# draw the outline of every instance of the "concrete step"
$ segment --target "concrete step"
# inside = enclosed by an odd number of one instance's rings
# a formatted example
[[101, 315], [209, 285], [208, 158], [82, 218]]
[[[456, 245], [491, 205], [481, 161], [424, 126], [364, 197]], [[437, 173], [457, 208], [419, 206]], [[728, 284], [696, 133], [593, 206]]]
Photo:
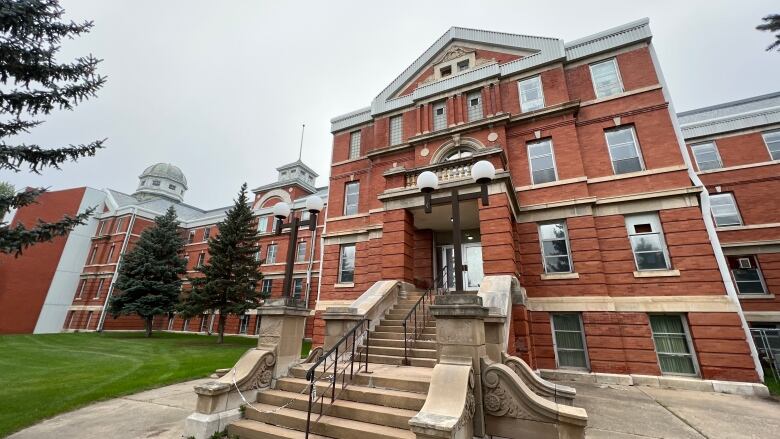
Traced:
[[[305, 432], [286, 428], [249, 419], [239, 419], [231, 423], [228, 427], [228, 432], [231, 437], [234, 435], [242, 439], [305, 439]], [[329, 439], [324, 436], [310, 434], [308, 439]]]
[[[369, 363], [375, 363], [395, 365], [403, 365], [404, 359], [402, 355], [398, 356], [374, 354], [371, 350], [369, 350], [368, 359]], [[425, 367], [433, 368], [436, 364], [437, 360], [434, 358], [421, 358], [409, 357], [408, 360], [410, 366]], [[358, 356], [361, 361], [365, 358], [363, 353]]]
[[[403, 340], [404, 336], [403, 332], [371, 332], [370, 337], [372, 341], [376, 339], [386, 339]], [[420, 335], [419, 339], [426, 340], [434, 340], [436, 334], [428, 334], [424, 333]]]
[[[382, 318], [379, 323], [383, 325], [400, 326], [404, 323], [404, 319], [398, 319]], [[433, 318], [429, 318], [427, 322], [427, 327], [435, 328], [435, 321]], [[411, 326], [414, 322], [414, 320], [410, 319], [407, 324]], [[422, 319], [418, 319], [418, 323], [422, 326]]]
[[[354, 375], [351, 385], [373, 387], [401, 391], [421, 393], [427, 394], [432, 368], [426, 367], [403, 366], [373, 363], [369, 363], [369, 373], [361, 372]], [[295, 378], [304, 379], [310, 364], [304, 364], [290, 368], [290, 375]]]
[[[385, 355], [403, 357], [404, 353], [404, 347], [389, 347], [371, 346], [369, 350], [370, 354]], [[408, 356], [416, 358], [436, 358], [436, 349], [428, 349], [410, 348], [408, 351]]]
[[[404, 327], [399, 325], [400, 326], [393, 326], [381, 324], [375, 327], [373, 331], [380, 332], [393, 332], [404, 333]], [[418, 333], [422, 329], [422, 334], [427, 334], [436, 335], [436, 330], [435, 325], [434, 327], [427, 327], [418, 329]], [[407, 332], [410, 333], [414, 330], [411, 325], [407, 328]]]
[[[416, 437], [408, 428], [404, 429], [341, 418], [334, 416], [324, 415], [319, 418], [312, 412], [311, 432], [333, 438], [356, 439], [386, 439], [407, 438], [412, 439]], [[305, 431], [308, 412], [286, 408], [280, 409], [276, 406], [259, 403], [254, 405], [258, 410], [247, 407], [245, 414], [246, 418], [252, 420], [300, 431]]]
[[[370, 344], [372, 350], [375, 347], [391, 347], [402, 348], [404, 347], [404, 343], [403, 339], [398, 340], [392, 339], [382, 339], [372, 338]], [[422, 349], [436, 349], [436, 345], [435, 341], [431, 340], [417, 340], [413, 342], [408, 342], [408, 346], [413, 348]]]
[[[351, 385], [344, 389], [337, 389], [339, 399], [378, 405], [389, 407], [418, 411], [422, 408], [426, 398], [425, 393], [418, 393], [379, 388], [375, 388], [362, 386]], [[306, 392], [304, 389], [308, 387], [308, 381], [304, 379], [289, 377], [279, 379], [276, 384], [276, 388], [284, 391], [297, 393]], [[324, 382], [317, 383], [317, 390], [318, 394], [328, 390], [328, 383]]]

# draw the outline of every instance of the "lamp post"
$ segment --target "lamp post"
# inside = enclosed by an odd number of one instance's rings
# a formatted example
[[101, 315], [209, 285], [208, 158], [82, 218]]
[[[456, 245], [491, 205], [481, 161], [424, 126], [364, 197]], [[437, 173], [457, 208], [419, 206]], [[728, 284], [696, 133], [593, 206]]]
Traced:
[[305, 207], [310, 214], [309, 220], [302, 221], [294, 212], [291, 219], [288, 223], [284, 223], [285, 219], [291, 215], [291, 207], [285, 202], [278, 202], [273, 208], [273, 213], [276, 219], [275, 230], [275, 235], [280, 235], [286, 229], [290, 229], [290, 234], [288, 244], [287, 259], [285, 269], [283, 285], [283, 296], [288, 300], [293, 299], [292, 288], [292, 280], [295, 262], [298, 233], [298, 228], [308, 226], [310, 231], [315, 231], [317, 224], [317, 218], [318, 214], [322, 209], [324, 204], [320, 196], [312, 195], [306, 199]]
[[495, 177], [495, 168], [491, 162], [482, 159], [471, 166], [471, 175], [474, 181], [482, 187], [479, 193], [460, 194], [457, 188], [453, 188], [450, 196], [432, 199], [431, 195], [438, 187], [439, 183], [436, 174], [430, 171], [424, 171], [417, 177], [417, 186], [424, 195], [424, 206], [426, 215], [432, 212], [432, 204], [445, 204], [450, 203], [452, 208], [452, 221], [453, 227], [452, 231], [455, 289], [459, 292], [464, 291], [462, 274], [464, 270], [462, 258], [459, 203], [463, 201], [481, 198], [483, 206], [489, 205], [488, 190], [487, 186]]

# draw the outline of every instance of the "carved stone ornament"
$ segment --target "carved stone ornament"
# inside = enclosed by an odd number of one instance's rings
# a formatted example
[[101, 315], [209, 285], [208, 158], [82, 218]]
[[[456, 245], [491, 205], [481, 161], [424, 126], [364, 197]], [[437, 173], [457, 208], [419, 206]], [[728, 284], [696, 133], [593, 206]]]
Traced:
[[241, 390], [258, 389], [269, 387], [273, 377], [273, 371], [276, 360], [274, 353], [268, 353], [262, 357], [257, 368], [249, 379], [240, 385]]
[[539, 420], [538, 416], [527, 411], [525, 407], [518, 402], [512, 393], [507, 387], [507, 385], [496, 370], [492, 370], [488, 369], [483, 376], [483, 390], [484, 394], [483, 399], [483, 403], [487, 414], [499, 417], [505, 416], [515, 418], [522, 419]]
[[470, 371], [468, 384], [469, 388], [467, 395], [463, 413], [460, 418], [457, 424], [454, 426], [453, 431], [458, 431], [473, 420], [476, 409], [476, 405], [474, 393], [474, 375], [473, 370]]
[[473, 52], [475, 51], [459, 46], [454, 46], [447, 51], [439, 62], [442, 62], [462, 57], [469, 53]]

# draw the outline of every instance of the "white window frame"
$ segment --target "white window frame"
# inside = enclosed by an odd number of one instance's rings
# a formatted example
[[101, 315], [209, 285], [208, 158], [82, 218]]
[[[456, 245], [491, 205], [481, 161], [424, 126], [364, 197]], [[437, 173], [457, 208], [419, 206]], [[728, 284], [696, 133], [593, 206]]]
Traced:
[[[660, 218], [657, 212], [625, 215], [625, 222], [628, 235], [629, 243], [637, 271], [644, 272], [663, 271], [672, 270], [672, 265], [662, 226], [661, 225]], [[666, 267], [662, 268], [644, 269], [639, 267], [636, 251], [634, 249], [632, 239], [630, 239], [634, 236], [653, 235], [658, 234]], [[651, 228], [651, 232], [643, 233], [635, 233], [635, 226], [638, 224], [650, 224]]]
[[[697, 167], [698, 171], [704, 171], [716, 169], [719, 169], [723, 167], [723, 163], [720, 155], [719, 150], [715, 141], [709, 142], [704, 142], [691, 145], [691, 151], [694, 157]], [[701, 149], [708, 146], [711, 146], [717, 158], [717, 166], [704, 169], [703, 170], [701, 166], [698, 158], [696, 154], [697, 149]]]
[[196, 231], [192, 230], [190, 232], [189, 230], [188, 240], [188, 244], [190, 244], [194, 243]]
[[[539, 239], [542, 262], [544, 272], [548, 274], [563, 273], [575, 273], [573, 264], [572, 253], [567, 224], [565, 218], [560, 220], [557, 220], [541, 222], [537, 224], [537, 231]], [[567, 248], [567, 254], [569, 265], [569, 271], [548, 271], [546, 262], [547, 256], [544, 251], [544, 242], [557, 240], [559, 239], [549, 240], [551, 239], [545, 240], [542, 234], [542, 226], [547, 225], [551, 225], [554, 224], [562, 224], [565, 235], [564, 238]], [[549, 256], [552, 257], [561, 257], [559, 256]]]
[[[482, 98], [482, 90], [476, 90], [466, 94], [467, 116], [469, 122], [480, 120], [484, 118], [484, 114]], [[477, 99], [477, 105], [472, 107], [471, 103], [472, 99]], [[477, 110], [472, 111], [472, 108], [477, 108]]]
[[350, 140], [349, 159], [354, 159], [360, 157], [361, 141], [361, 130], [358, 130], [350, 132]]
[[211, 227], [204, 227], [203, 242], [207, 242], [209, 240], [211, 232]]
[[168, 331], [172, 331], [173, 329], [173, 325], [175, 320], [175, 316], [170, 316], [172, 317], [169, 317], [167, 329]]
[[266, 261], [265, 259], [266, 264], [272, 264], [276, 263], [276, 259], [278, 250], [278, 244], [274, 243], [267, 245]]
[[94, 312], [92, 311], [88, 311], [87, 316], [87, 320], [84, 328], [85, 330], [89, 330], [89, 326], [91, 322]]
[[183, 320], [182, 331], [188, 331], [189, 328], [190, 318], [186, 318]]
[[[360, 181], [359, 180], [355, 181], [351, 181], [344, 184], [344, 209], [343, 211], [345, 216], [358, 214], [359, 212]], [[355, 202], [352, 204], [349, 203], [350, 191], [351, 186], [357, 188], [354, 194], [355, 198]], [[350, 212], [350, 207], [354, 205], [354, 212]]]
[[101, 220], [99, 230], [96, 236], [102, 236], [107, 222], [107, 220]]
[[[590, 370], [589, 354], [585, 335], [584, 326], [581, 313], [571, 312], [550, 312], [550, 324], [552, 332], [552, 338], [555, 358], [556, 364], [556, 368], [571, 370]], [[584, 368], [572, 366], [561, 366], [559, 359], [554, 320], [555, 315], [565, 315], [576, 315], [579, 321], [580, 331], [579, 331], [582, 341], [583, 349], [583, 353], [585, 360], [585, 366]], [[570, 348], [565, 350], [571, 350]]]
[[632, 137], [636, 154], [639, 161], [641, 169], [638, 171], [630, 171], [633, 172], [641, 172], [646, 170], [646, 166], [643, 157], [640, 143], [636, 134], [636, 128], [632, 125], [627, 125], [608, 129], [604, 131], [605, 140], [607, 147], [614, 175], [621, 175], [631, 173], [627, 172], [619, 173], [616, 171], [615, 162], [612, 155], [612, 148], [610, 144], [608, 133], [624, 130], [630, 130]]
[[[529, 171], [532, 185], [551, 183], [559, 180], [557, 169], [557, 162], [555, 156], [554, 150], [554, 146], [551, 138], [541, 139], [533, 141], [527, 143], [526, 148], [529, 166]], [[541, 144], [546, 142], [549, 143], [550, 154], [549, 154], [552, 159], [553, 165], [554, 179], [548, 182], [536, 183], [534, 179], [533, 158], [546, 156], [544, 155], [537, 156], [531, 157], [531, 148], [532, 146]]]
[[[736, 200], [732, 192], [724, 192], [720, 193], [710, 194], [710, 203], [711, 213], [717, 227], [726, 227], [743, 225], [744, 223], [737, 205]], [[717, 217], [714, 212], [713, 207], [712, 200], [718, 198], [729, 198], [731, 201], [731, 206], [738, 219], [738, 223], [734, 224], [719, 224]]]
[[[269, 297], [272, 293], [273, 285], [273, 279], [266, 279], [268, 278], [264, 279], [261, 285], [261, 293], [265, 295], [266, 293]], [[267, 291], [266, 290], [266, 285], [268, 286]]]
[[[389, 118], [389, 142], [390, 146], [400, 145], [403, 141], [403, 115], [397, 115]], [[397, 126], [393, 127], [395, 123]]]
[[[542, 81], [540, 75], [536, 75], [531, 77], [522, 79], [518, 81], [518, 90], [521, 112], [526, 113], [524, 112], [536, 111], [542, 109], [546, 106]], [[530, 84], [532, 81], [538, 84], [540, 99], [524, 103], [523, 94], [523, 84]], [[534, 103], [540, 101], [541, 101], [541, 106], [534, 108], [526, 108], [530, 103]]]
[[[338, 279], [338, 283], [342, 283], [347, 284], [354, 283], [355, 273], [356, 249], [356, 244], [352, 243], [353, 244], [342, 244], [339, 249], [339, 258]], [[344, 262], [345, 248], [351, 247], [354, 249], [353, 254], [353, 259], [352, 263], [353, 267], [352, 272], [352, 280], [345, 281], [343, 278], [344, 270]]]
[[261, 316], [258, 314], [256, 314], [256, 318], [253, 335], [258, 335], [259, 333], [260, 326], [261, 320]]
[[[446, 129], [448, 124], [447, 121], [447, 100], [435, 102], [431, 107], [432, 121], [432, 127], [433, 131], [437, 131], [441, 130]], [[437, 116], [436, 112], [440, 107], [443, 111], [442, 116]], [[437, 121], [441, 121], [441, 125], [437, 125]]]
[[[591, 78], [591, 81], [594, 92], [597, 99], [612, 96], [616, 96], [621, 94], [625, 92], [625, 87], [622, 80], [622, 76], [616, 58], [613, 57], [609, 59], [589, 64], [589, 70]], [[620, 87], [620, 92], [614, 94], [604, 95], [599, 95], [599, 90], [594, 79], [593, 68], [606, 63], [612, 63], [614, 67], [616, 74], [617, 80]]]
[[121, 218], [117, 218], [117, 222], [115, 226], [115, 230], [114, 233], [117, 234], [121, 233], [121, 229], [123, 225], [124, 219], [123, 217], [119, 217]]
[[[687, 320], [687, 318], [682, 314], [670, 313], [672, 314], [656, 313], [652, 313], [648, 315], [648, 324], [651, 330], [651, 338], [652, 338], [658, 366], [662, 375], [667, 376], [682, 376], [687, 377], [700, 376], [700, 371], [695, 347], [693, 345]], [[668, 372], [664, 372], [661, 367], [659, 352], [656, 343], [655, 336], [650, 319], [653, 315], [675, 316], [679, 317], [682, 323], [684, 334], [688, 347], [694, 370], [694, 374], [687, 374]]]
[[86, 286], [87, 280], [86, 278], [82, 279], [81, 279], [78, 291], [76, 298], [77, 300], [81, 300], [83, 296], [83, 292], [84, 292]]
[[199, 253], [195, 268], [199, 268], [204, 266], [205, 262], [205, 254], [206, 253], [203, 252]]
[[755, 267], [751, 268], [756, 270], [759, 279], [762, 287], [762, 293], [742, 293], [739, 288], [739, 285], [734, 274], [734, 268], [729, 267], [729, 271], [736, 290], [739, 296], [752, 297], [760, 297], [764, 295], [768, 295], [769, 293], [768, 287], [765, 280], [759, 263], [758, 258], [755, 254], [749, 254], [745, 255], [727, 255], [727, 262], [729, 257], [738, 259], [742, 258], [746, 258], [751, 257], [755, 262]]
[[104, 285], [105, 281], [105, 278], [99, 278], [97, 287], [95, 295], [92, 299], [99, 299], [101, 296], [102, 289]]
[[306, 261], [306, 252], [307, 242], [305, 241], [299, 241], [296, 245], [296, 255], [295, 262], [297, 263], [301, 263]]
[[243, 314], [238, 318], [240, 318], [238, 332], [240, 334], [247, 334], [248, 332], [249, 315], [247, 314]]
[[[293, 278], [292, 291], [292, 293], [293, 297], [297, 297], [300, 298], [303, 296], [304, 288], [304, 279], [302, 278]], [[296, 292], [296, 289], [299, 284], [300, 288], [300, 291]]]
[[258, 222], [258, 231], [261, 233], [267, 233], [268, 231], [268, 220], [270, 216], [271, 215], [263, 215], [259, 217]]
[[[770, 157], [770, 161], [780, 160], [780, 130], [771, 130], [762, 133], [762, 138], [764, 142]], [[776, 158], [773, 156], [772, 151], [766, 137], [768, 135], [777, 135], [778, 139], [770, 143], [774, 144], [777, 143], [779, 148], [778, 151], [778, 157]]]
[[94, 265], [97, 254], [98, 248], [97, 246], [94, 246], [90, 257], [89, 265]]
[[109, 247], [109, 252], [106, 259], [106, 264], [110, 264], [112, 259], [115, 248], [115, 245], [111, 245], [110, 249]]

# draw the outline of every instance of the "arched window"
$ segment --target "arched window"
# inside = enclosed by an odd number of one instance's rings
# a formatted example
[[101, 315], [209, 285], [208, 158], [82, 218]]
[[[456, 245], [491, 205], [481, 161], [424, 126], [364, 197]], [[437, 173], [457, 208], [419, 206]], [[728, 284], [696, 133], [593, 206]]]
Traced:
[[474, 152], [474, 149], [469, 147], [458, 147], [453, 149], [445, 154], [441, 161], [443, 162], [456, 160], [473, 156]]

